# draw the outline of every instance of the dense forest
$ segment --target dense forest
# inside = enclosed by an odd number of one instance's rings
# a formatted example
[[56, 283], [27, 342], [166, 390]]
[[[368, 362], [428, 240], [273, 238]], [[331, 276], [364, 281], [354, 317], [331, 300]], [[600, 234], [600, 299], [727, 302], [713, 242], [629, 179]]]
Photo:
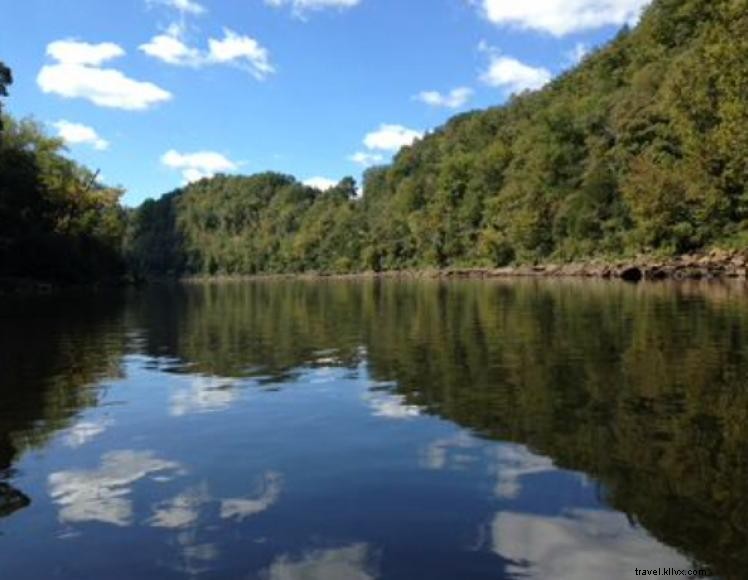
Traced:
[[[43, 136], [34, 125], [6, 119], [0, 161], [0, 276], [56, 267], [58, 252], [72, 252], [86, 276], [107, 262], [107, 274], [118, 270], [122, 256], [136, 275], [243, 274], [314, 271], [331, 272], [462, 266], [488, 266], [638, 255], [673, 255], [713, 247], [746, 247], [748, 236], [748, 0], [654, 0], [635, 29], [622, 29], [617, 37], [539, 91], [515, 95], [506, 105], [460, 115], [399, 152], [391, 164], [367, 170], [359, 193], [352, 178], [325, 192], [303, 185], [292, 177], [273, 173], [207, 178], [144, 204], [126, 216], [117, 206], [117, 192], [96, 185], [88, 172], [60, 156], [59, 143]], [[20, 214], [44, 219], [17, 219]]]

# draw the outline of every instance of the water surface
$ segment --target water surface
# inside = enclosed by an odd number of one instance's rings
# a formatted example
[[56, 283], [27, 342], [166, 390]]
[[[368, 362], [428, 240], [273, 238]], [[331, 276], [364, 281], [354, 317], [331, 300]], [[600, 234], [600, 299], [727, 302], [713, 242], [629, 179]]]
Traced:
[[0, 308], [0, 569], [4, 579], [242, 578], [287, 579], [635, 578], [635, 568], [709, 569], [724, 578], [745, 578], [748, 560], [748, 294], [743, 286], [693, 284], [636, 286], [603, 282], [270, 281], [265, 282], [152, 287], [146, 290], [3, 299]]

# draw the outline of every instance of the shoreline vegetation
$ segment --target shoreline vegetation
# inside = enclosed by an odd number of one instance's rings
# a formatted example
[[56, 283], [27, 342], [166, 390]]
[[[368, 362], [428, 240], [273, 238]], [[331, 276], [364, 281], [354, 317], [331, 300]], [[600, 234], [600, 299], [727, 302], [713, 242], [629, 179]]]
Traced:
[[[591, 277], [630, 280], [746, 278], [748, 246], [748, 0], [653, 0], [635, 28], [624, 27], [618, 35], [541, 89], [514, 95], [504, 105], [459, 114], [399, 151], [390, 164], [367, 168], [360, 185], [350, 176], [324, 191], [285, 174], [217, 175], [196, 181], [132, 209], [120, 205], [121, 190], [97, 182], [98, 175], [65, 157], [63, 143], [46, 135], [41, 124], [2, 115], [0, 130], [0, 280], [41, 280], [42, 287], [198, 277], [404, 275], [451, 277]], [[13, 81], [9, 68], [0, 63], [0, 98]]]
[[[477, 267], [424, 268], [381, 271], [363, 271], [346, 273], [318, 271], [229, 275], [192, 275], [177, 277], [163, 277], [149, 279], [155, 282], [166, 281], [188, 283], [223, 282], [284, 279], [315, 280], [330, 279], [339, 280], [372, 279], [448, 279], [536, 278], [540, 279], [557, 278], [616, 280], [631, 282], [684, 281], [748, 281], [748, 251], [726, 250], [715, 249], [709, 252], [671, 257], [653, 257], [641, 256], [634, 259], [605, 260], [597, 259], [562, 264], [558, 263], [543, 263], [507, 266], [495, 268]], [[17, 293], [24, 294], [52, 292], [70, 286], [28, 278], [0, 278], [0, 293]], [[123, 277], [78, 286], [97, 289], [130, 286], [141, 286], [149, 281], [145, 278]]]
[[349, 273], [324, 272], [276, 273], [249, 275], [207, 275], [187, 276], [177, 279], [183, 282], [189, 282], [277, 279], [325, 279], [401, 278], [470, 279], [503, 278], [592, 278], [633, 282], [672, 280], [748, 280], [748, 252], [724, 250], [714, 250], [707, 253], [680, 256], [672, 258], [639, 257], [633, 260], [604, 260], [600, 259], [562, 264], [529, 264], [495, 268], [473, 267], [456, 267], [441, 269], [427, 268], [384, 271], [365, 271]]

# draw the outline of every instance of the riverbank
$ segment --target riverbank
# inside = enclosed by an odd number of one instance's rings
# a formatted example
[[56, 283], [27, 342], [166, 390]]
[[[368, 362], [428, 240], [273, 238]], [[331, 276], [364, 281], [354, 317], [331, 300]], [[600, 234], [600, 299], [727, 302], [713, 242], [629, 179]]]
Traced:
[[629, 260], [609, 260], [595, 259], [587, 261], [558, 264], [553, 263], [520, 265], [497, 268], [465, 267], [455, 267], [440, 269], [431, 268], [374, 272], [340, 273], [312, 272], [280, 274], [264, 274], [244, 276], [194, 276], [182, 278], [186, 282], [192, 282], [251, 279], [284, 279], [289, 278], [312, 279], [321, 278], [344, 279], [367, 278], [492, 278], [530, 277], [619, 279], [632, 282], [665, 280], [748, 279], [748, 251], [713, 250], [707, 253], [686, 255], [670, 258], [640, 257]]
[[[599, 259], [559, 264], [552, 263], [517, 265], [498, 268], [472, 267], [429, 268], [419, 269], [346, 273], [313, 272], [245, 275], [190, 276], [181, 278], [181, 282], [190, 282], [287, 279], [350, 279], [383, 278], [464, 279], [509, 278], [570, 278], [615, 279], [633, 282], [669, 280], [748, 280], [748, 250], [740, 251], [714, 250], [707, 253], [684, 255], [671, 258], [660, 258], [644, 256], [629, 260], [607, 260]], [[128, 278], [106, 281], [88, 285], [73, 285], [23, 278], [0, 278], [0, 294], [42, 294], [73, 287], [104, 288], [142, 285], [146, 280]], [[154, 282], [174, 282], [174, 278], [150, 280]]]

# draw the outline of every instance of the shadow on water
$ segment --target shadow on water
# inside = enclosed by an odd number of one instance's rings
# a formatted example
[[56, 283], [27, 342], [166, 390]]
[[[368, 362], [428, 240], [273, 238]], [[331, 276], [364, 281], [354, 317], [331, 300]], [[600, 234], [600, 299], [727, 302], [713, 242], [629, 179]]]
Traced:
[[[81, 409], [97, 405], [100, 381], [119, 376], [125, 354], [145, 354], [165, 371], [220, 377], [260, 377], [264, 384], [279, 385], [320, 362], [352, 369], [363, 363], [376, 383], [386, 384], [409, 405], [458, 424], [487, 439], [516, 442], [550, 458], [558, 466], [582, 472], [598, 481], [606, 502], [646, 528], [656, 538], [729, 577], [739, 577], [748, 566], [748, 294], [742, 286], [693, 284], [632, 286], [592, 282], [508, 282], [288, 281], [160, 286], [129, 294], [49, 297], [3, 304], [0, 337], [0, 474], [10, 481], [15, 460], [28, 448], [44, 446], [49, 435], [66, 426]], [[4, 481], [0, 485], [0, 517], [14, 513], [34, 500]]]
[[88, 294], [36, 297], [4, 297], [0, 309], [0, 455], [0, 517], [7, 516], [30, 505], [31, 501], [24, 493], [2, 480], [13, 476], [13, 464], [27, 449], [41, 447], [59, 430], [68, 426], [80, 409], [97, 404], [98, 392], [96, 386], [100, 380], [120, 376], [120, 365], [124, 350], [123, 333], [118, 331], [122, 323], [123, 297], [115, 294], [101, 295]]

